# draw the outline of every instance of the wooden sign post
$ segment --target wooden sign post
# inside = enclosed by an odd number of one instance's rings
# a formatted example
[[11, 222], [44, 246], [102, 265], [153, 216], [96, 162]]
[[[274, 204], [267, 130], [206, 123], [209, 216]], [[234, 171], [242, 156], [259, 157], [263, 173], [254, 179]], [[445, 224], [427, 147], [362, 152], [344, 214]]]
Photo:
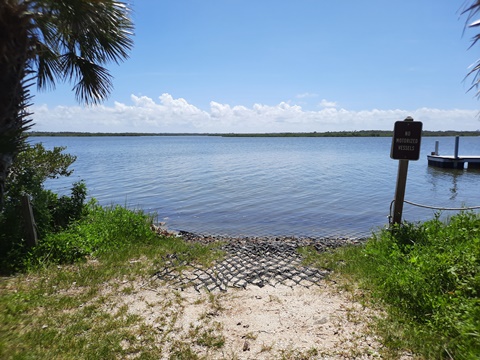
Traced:
[[418, 160], [420, 152], [422, 126], [422, 122], [414, 122], [413, 118], [408, 117], [403, 121], [397, 121], [395, 124], [390, 157], [399, 160], [397, 179], [394, 202], [393, 219], [393, 224], [401, 224], [408, 169], [408, 160]]
[[38, 241], [35, 223], [33, 214], [33, 210], [31, 205], [30, 200], [28, 195], [24, 195], [21, 199], [23, 216], [24, 218], [26, 238], [26, 244], [29, 249], [37, 245]]

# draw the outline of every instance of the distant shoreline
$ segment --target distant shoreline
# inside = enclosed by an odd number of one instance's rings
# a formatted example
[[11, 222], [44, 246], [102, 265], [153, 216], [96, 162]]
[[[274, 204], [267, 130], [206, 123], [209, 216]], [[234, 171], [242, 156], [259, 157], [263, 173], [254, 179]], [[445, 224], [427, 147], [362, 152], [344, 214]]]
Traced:
[[[130, 132], [116, 133], [90, 132], [45, 132], [35, 131], [27, 132], [28, 136], [33, 137], [107, 137], [121, 136], [126, 137], [151, 136], [208, 136], [231, 137], [393, 137], [393, 131], [373, 130], [363, 130], [359, 131], [318, 132], [292, 132], [270, 133], [134, 133]], [[422, 132], [422, 136], [428, 137], [439, 136], [480, 136], [480, 131], [429, 131], [427, 130]]]

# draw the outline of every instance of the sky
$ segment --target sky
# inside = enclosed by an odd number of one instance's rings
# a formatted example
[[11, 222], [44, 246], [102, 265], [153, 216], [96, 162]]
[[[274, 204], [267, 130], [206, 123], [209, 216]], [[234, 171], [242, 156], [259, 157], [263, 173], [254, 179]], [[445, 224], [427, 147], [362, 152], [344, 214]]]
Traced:
[[478, 59], [480, 44], [469, 49], [474, 30], [465, 29], [466, 16], [460, 14], [465, 4], [464, 0], [205, 0], [132, 0], [132, 17], [135, 27], [134, 46], [128, 60], [118, 65], [113, 63], [107, 66], [113, 76], [114, 89], [108, 100], [98, 106], [83, 106], [76, 102], [71, 84], [58, 84], [55, 90], [34, 92], [32, 109], [35, 131], [189, 133], [309, 132], [371, 130], [393, 130], [394, 122], [411, 116], [417, 121], [423, 121], [423, 130], [480, 130], [480, 102], [470, 88], [473, 77], [465, 78], [471, 65]]

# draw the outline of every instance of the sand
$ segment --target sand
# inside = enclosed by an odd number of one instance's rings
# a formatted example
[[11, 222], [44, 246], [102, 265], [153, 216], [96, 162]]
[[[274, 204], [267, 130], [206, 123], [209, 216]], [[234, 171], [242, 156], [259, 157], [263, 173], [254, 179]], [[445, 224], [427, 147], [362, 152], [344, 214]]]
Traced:
[[[326, 280], [319, 286], [310, 287], [277, 285], [260, 287], [250, 285], [245, 289], [229, 289], [225, 292], [215, 292], [197, 291], [191, 287], [182, 290], [174, 289], [167, 283], [153, 279], [147, 282], [136, 282], [128, 295], [117, 289], [122, 294], [112, 298], [108, 306], [115, 308], [126, 306], [129, 313], [140, 316], [147, 325], [154, 329], [157, 344], [162, 344], [164, 358], [168, 359], [173, 354], [192, 353], [210, 359], [360, 359], [381, 358], [381, 345], [370, 329], [373, 318], [381, 316], [381, 312], [369, 309], [353, 298], [351, 292], [347, 292], [330, 280]], [[126, 286], [132, 287], [130, 281]]]

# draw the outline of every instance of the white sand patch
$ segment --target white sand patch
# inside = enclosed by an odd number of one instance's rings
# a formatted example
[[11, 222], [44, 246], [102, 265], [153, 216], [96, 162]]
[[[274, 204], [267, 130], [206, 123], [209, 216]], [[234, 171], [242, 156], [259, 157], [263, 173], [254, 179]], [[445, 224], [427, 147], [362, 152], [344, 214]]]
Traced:
[[230, 289], [226, 292], [207, 293], [188, 288], [182, 291], [175, 290], [167, 284], [156, 281], [149, 284], [136, 283], [132, 292], [127, 295], [123, 294], [111, 298], [110, 306], [118, 307], [126, 305], [130, 313], [140, 315], [146, 325], [150, 326], [164, 349], [164, 358], [169, 358], [172, 351], [183, 351], [187, 349], [200, 356], [204, 356], [208, 359], [275, 359], [279, 358], [322, 359], [353, 358], [357, 359], [380, 358], [379, 352], [381, 346], [374, 336], [370, 333], [368, 325], [377, 313], [354, 301], [348, 293], [342, 291], [331, 282], [325, 281], [323, 285], [307, 288], [299, 286], [291, 287], [280, 285], [275, 287], [267, 286], [260, 288], [252, 285], [245, 289]]

